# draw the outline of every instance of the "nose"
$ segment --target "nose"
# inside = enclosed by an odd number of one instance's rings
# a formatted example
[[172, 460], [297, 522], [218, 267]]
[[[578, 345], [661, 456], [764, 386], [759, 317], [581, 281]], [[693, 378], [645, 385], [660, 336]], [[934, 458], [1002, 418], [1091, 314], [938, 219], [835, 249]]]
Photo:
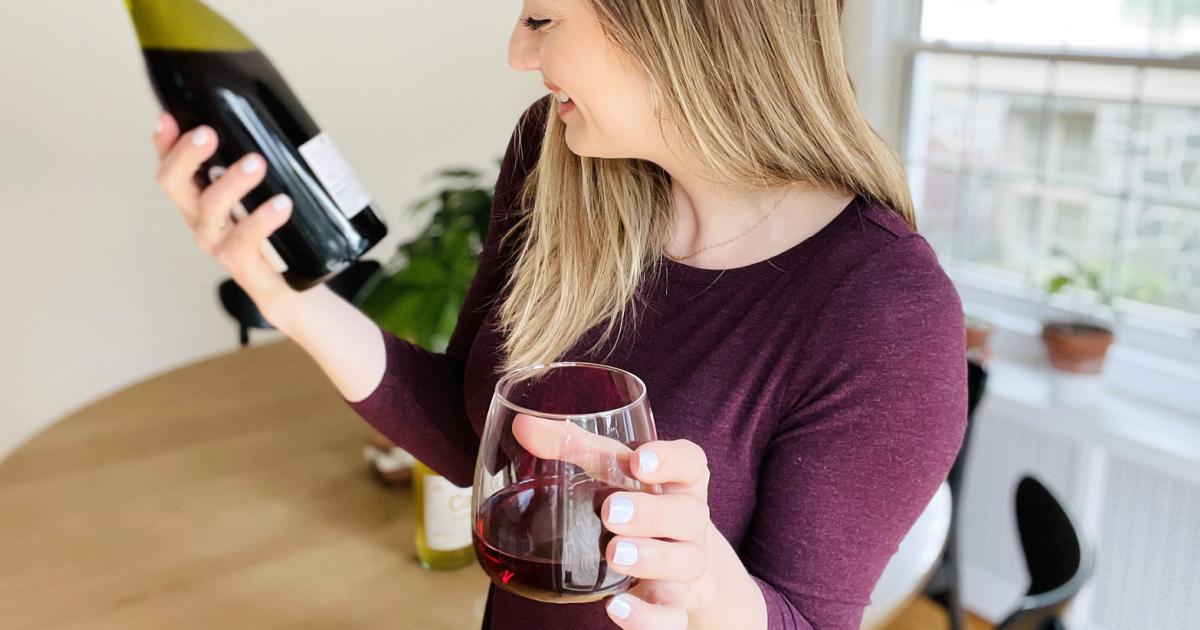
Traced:
[[536, 70], [540, 68], [540, 61], [539, 40], [535, 33], [518, 22], [511, 37], [508, 52], [508, 61], [511, 67], [520, 71]]

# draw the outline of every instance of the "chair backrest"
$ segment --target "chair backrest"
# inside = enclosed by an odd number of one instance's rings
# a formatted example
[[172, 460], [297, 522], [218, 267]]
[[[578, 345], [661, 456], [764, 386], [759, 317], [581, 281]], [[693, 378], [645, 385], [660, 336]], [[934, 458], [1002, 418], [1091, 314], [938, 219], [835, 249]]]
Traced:
[[271, 324], [265, 320], [254, 303], [235, 281], [231, 279], [227, 279], [219, 285], [218, 290], [220, 300], [227, 313], [232, 317], [244, 328], [272, 328]]
[[348, 268], [326, 282], [331, 290], [356, 306], [361, 304], [361, 297], [362, 289], [373, 276], [380, 271], [381, 265], [375, 260], [359, 260]]
[[983, 396], [986, 387], [987, 373], [983, 367], [973, 361], [967, 360], [967, 381], [968, 391], [967, 424], [959, 452], [948, 474], [947, 479], [955, 499], [956, 504], [961, 501], [960, 491], [965, 467], [965, 463], [974, 424], [973, 419], [977, 407]]
[[[227, 313], [237, 321], [240, 327], [240, 338], [243, 345], [249, 342], [247, 331], [252, 328], [269, 329], [273, 327], [261, 314], [256, 305], [234, 280], [228, 279], [220, 284], [218, 290], [219, 297]], [[367, 282], [381, 270], [381, 264], [373, 260], [359, 260], [326, 282], [330, 290], [358, 307], [361, 303], [363, 289]]]
[[1031, 476], [1025, 476], [1018, 484], [1015, 499], [1017, 525], [1030, 577], [1029, 590], [1016, 609], [996, 630], [1042, 630], [1055, 627], [1064, 610], [1090, 576], [1093, 562], [1092, 550], [1068, 504], [1057, 492]]
[[968, 406], [968, 418], [973, 417], [975, 411], [983, 396], [985, 390], [987, 378], [987, 372], [981, 365], [969, 360], [967, 361]]

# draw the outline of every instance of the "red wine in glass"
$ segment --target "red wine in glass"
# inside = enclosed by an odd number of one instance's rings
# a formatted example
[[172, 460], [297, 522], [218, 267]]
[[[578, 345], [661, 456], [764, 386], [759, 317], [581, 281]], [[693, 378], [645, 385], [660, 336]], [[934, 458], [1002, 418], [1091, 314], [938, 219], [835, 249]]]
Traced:
[[[625, 590], [629, 577], [609, 570], [605, 557], [605, 550], [613, 535], [600, 525], [600, 508], [604, 500], [619, 489], [581, 475], [576, 480], [560, 477], [543, 477], [511, 485], [492, 495], [481, 505], [473, 537], [478, 558], [486, 573], [495, 581], [511, 591], [535, 600], [561, 603], [591, 601]], [[574, 486], [573, 491], [585, 490], [591, 498], [584, 507], [590, 512], [570, 515], [562, 513], [567, 488]], [[570, 546], [573, 535], [584, 548], [566, 549], [559, 531], [554, 527], [565, 515], [571, 522], [565, 535]]]
[[637, 580], [609, 568], [605, 552], [614, 535], [604, 527], [600, 517], [602, 503], [614, 492], [658, 492], [657, 486], [644, 486], [630, 474], [630, 459], [637, 446], [657, 439], [644, 383], [633, 374], [608, 366], [584, 363], [559, 363], [520, 369], [499, 379], [488, 416], [477, 461], [473, 498], [473, 539], [479, 562], [497, 587], [534, 600], [555, 603], [588, 602], [627, 591]]

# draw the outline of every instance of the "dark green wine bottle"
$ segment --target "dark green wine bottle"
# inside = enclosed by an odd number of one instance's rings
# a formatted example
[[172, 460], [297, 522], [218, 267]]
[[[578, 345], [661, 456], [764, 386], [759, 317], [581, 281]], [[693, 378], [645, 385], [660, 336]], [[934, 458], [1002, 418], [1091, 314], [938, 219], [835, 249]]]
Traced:
[[264, 253], [293, 289], [305, 290], [342, 271], [381, 240], [388, 232], [371, 200], [330, 139], [309, 116], [269, 60], [235, 27], [197, 0], [126, 0], [143, 52], [153, 89], [163, 109], [173, 115], [184, 132], [205, 123], [214, 129], [220, 138], [217, 152], [197, 173], [197, 183], [202, 189], [221, 175], [226, 167], [251, 151], [261, 153], [269, 166], [264, 181], [243, 198], [235, 212], [236, 219], [278, 193], [286, 193], [294, 200], [291, 218], [271, 236]]

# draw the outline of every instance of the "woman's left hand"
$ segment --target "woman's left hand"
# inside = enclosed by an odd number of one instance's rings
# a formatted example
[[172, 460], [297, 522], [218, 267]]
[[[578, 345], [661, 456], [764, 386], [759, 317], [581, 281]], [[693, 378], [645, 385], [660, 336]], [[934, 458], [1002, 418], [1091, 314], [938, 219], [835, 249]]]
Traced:
[[[619, 486], [614, 476], [631, 475], [644, 484], [659, 485], [660, 493], [618, 492], [608, 496], [601, 508], [603, 525], [616, 535], [606, 548], [606, 560], [611, 570], [641, 579], [628, 593], [609, 598], [606, 608], [611, 619], [624, 630], [673, 630], [738, 627], [766, 628], [766, 611], [762, 593], [745, 568], [735, 550], [711, 522], [707, 499], [710, 472], [703, 448], [688, 440], [648, 442], [633, 451], [619, 442], [586, 431], [574, 424], [519, 415], [513, 422], [513, 433], [525, 450], [539, 458], [572, 462], [594, 477]], [[610, 467], [615, 460], [621, 470]]]
[[642, 579], [629, 592], [610, 598], [606, 608], [611, 619], [624, 630], [683, 630], [689, 626], [689, 612], [708, 607], [716, 596], [715, 571], [710, 571], [710, 542], [721, 536], [710, 520], [707, 496], [710, 473], [704, 451], [692, 441], [679, 440], [649, 442], [635, 450], [629, 461], [633, 474], [641, 483], [661, 485], [662, 493], [618, 492], [607, 498], [600, 512], [604, 525], [617, 536], [607, 545], [606, 556], [610, 570]]

